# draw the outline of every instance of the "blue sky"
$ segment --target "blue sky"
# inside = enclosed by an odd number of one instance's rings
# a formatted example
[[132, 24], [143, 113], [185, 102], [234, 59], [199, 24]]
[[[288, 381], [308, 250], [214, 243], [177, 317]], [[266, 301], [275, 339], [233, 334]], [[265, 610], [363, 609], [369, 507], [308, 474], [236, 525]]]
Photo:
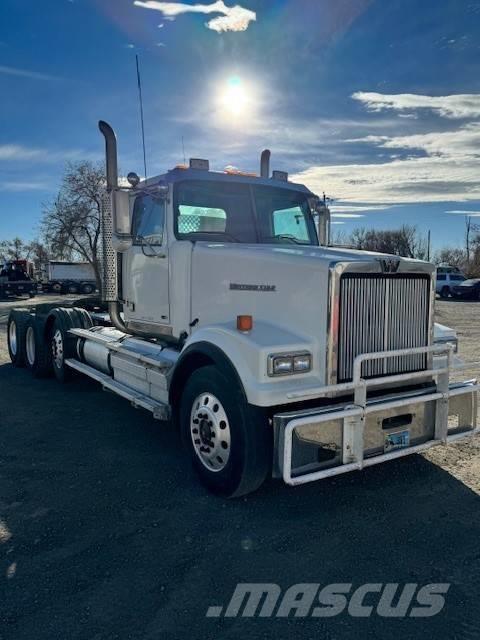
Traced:
[[142, 72], [149, 175], [159, 173], [183, 161], [182, 136], [187, 157], [209, 157], [212, 167], [220, 170], [229, 165], [257, 171], [260, 150], [265, 147], [272, 149], [272, 167], [285, 170], [320, 194], [323, 190], [334, 199], [335, 229], [349, 232], [356, 226], [392, 228], [404, 223], [417, 224], [423, 232], [431, 228], [433, 245], [462, 244], [465, 212], [480, 213], [480, 74], [480, 0], [239, 0], [239, 5], [221, 2], [181, 3], [123, 0], [3, 0], [0, 36], [0, 240], [19, 235], [27, 239], [37, 236], [42, 204], [55, 196], [65, 162], [83, 159], [101, 160], [104, 147], [96, 126], [99, 118], [110, 121], [118, 133], [121, 171], [143, 173], [134, 56], [139, 54]]

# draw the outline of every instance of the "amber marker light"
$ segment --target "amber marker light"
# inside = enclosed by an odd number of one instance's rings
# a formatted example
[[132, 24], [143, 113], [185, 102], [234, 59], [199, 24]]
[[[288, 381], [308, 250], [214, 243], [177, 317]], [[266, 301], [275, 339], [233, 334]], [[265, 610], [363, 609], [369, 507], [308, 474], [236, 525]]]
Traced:
[[237, 330], [243, 332], [247, 332], [253, 329], [253, 319], [251, 315], [240, 315], [238, 316], [237, 317]]

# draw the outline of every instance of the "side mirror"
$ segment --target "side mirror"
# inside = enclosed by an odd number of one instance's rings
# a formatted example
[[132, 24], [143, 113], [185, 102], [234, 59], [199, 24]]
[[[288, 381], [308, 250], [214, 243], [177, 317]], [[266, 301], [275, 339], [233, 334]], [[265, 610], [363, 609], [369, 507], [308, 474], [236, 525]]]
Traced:
[[114, 190], [112, 196], [112, 202], [113, 242], [115, 250], [119, 252], [125, 251], [132, 245], [131, 228], [130, 205], [130, 195], [128, 191], [120, 190]]

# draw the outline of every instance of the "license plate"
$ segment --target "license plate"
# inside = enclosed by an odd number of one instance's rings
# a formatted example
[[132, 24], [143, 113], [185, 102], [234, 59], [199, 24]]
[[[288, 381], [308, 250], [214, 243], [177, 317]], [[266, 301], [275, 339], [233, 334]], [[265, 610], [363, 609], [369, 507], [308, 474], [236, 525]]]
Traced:
[[395, 450], [404, 448], [409, 446], [410, 442], [409, 434], [409, 430], [405, 430], [403, 431], [394, 433], [386, 434], [385, 437], [384, 448], [384, 452], [387, 453]]

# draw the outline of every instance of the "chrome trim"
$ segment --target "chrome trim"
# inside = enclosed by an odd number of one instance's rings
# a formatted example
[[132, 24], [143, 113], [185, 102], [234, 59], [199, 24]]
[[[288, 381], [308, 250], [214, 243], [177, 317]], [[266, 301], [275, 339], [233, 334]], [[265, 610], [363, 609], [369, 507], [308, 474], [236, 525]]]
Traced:
[[135, 334], [147, 336], [157, 336], [161, 337], [166, 336], [173, 336], [173, 330], [171, 326], [167, 325], [163, 325], [140, 321], [139, 319], [134, 321], [127, 321], [127, 327], [130, 332], [135, 332]]
[[[339, 261], [332, 261], [329, 266], [328, 300], [327, 319], [327, 332], [326, 365], [325, 378], [326, 384], [333, 385], [337, 383], [338, 375], [338, 333], [339, 319], [340, 285], [341, 276], [345, 273], [370, 274], [374, 273], [383, 274], [381, 261], [377, 258], [367, 261], [357, 261], [353, 262]], [[430, 263], [401, 258], [397, 274], [422, 274], [430, 276], [429, 335], [429, 346], [434, 343], [434, 318], [435, 284], [436, 267]], [[431, 370], [433, 362], [433, 354], [427, 353], [427, 367]]]
[[[311, 352], [305, 351], [299, 351], [295, 352], [278, 353], [269, 354], [267, 360], [267, 372], [268, 376], [273, 377], [279, 377], [302, 374], [303, 373], [307, 373], [312, 370], [312, 366], [313, 356]], [[274, 373], [273, 365], [274, 359], [279, 357], [288, 358], [294, 358], [298, 356], [308, 356], [310, 359], [310, 368], [300, 371], [295, 371], [293, 368], [291, 372], [279, 373]]]

